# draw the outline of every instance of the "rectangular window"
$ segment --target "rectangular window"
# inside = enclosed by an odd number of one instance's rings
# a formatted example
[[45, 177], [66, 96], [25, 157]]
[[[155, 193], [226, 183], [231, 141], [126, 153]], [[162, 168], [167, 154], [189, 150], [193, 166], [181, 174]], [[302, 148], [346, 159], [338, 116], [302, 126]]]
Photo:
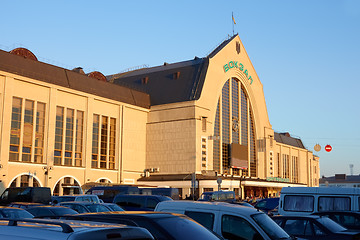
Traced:
[[298, 181], [298, 157], [294, 156], [292, 156], [292, 181], [295, 183], [299, 182]]
[[82, 166], [82, 156], [83, 138], [83, 123], [84, 113], [81, 111], [77, 111], [76, 122], [76, 127], [75, 146], [75, 166]]
[[109, 144], [109, 169], [115, 169], [115, 152], [116, 128], [116, 119], [114, 118], [110, 118], [110, 127]]
[[11, 125], [10, 138], [9, 161], [14, 161], [31, 162], [42, 163], [43, 161], [44, 134], [45, 120], [45, 104], [31, 100], [13, 97], [12, 114]]
[[67, 109], [66, 113], [66, 125], [65, 142], [64, 166], [72, 166], [72, 162], [73, 144], [73, 136], [74, 130], [73, 132], [74, 126], [74, 110], [72, 109]]
[[319, 197], [318, 201], [318, 211], [350, 211], [351, 201], [352, 200], [348, 197]]
[[202, 137], [201, 144], [202, 160], [201, 169], [203, 170], [207, 170], [207, 164], [208, 166], [207, 159], [207, 139], [206, 137]]
[[54, 165], [75, 166], [82, 167], [82, 151], [83, 145], [84, 111], [76, 111], [73, 109], [61, 107], [57, 107], [55, 134], [54, 164]]
[[289, 178], [290, 171], [289, 160], [289, 155], [285, 154], [283, 154], [283, 177], [285, 178]]
[[108, 117], [104, 116], [102, 116], [101, 129], [101, 134], [100, 153], [100, 168], [106, 168], [108, 149]]
[[99, 153], [98, 155], [99, 149], [99, 115], [95, 114], [94, 113], [93, 120], [93, 128], [92, 147], [92, 168], [98, 168], [99, 166]]
[[116, 118], [110, 118], [106, 116], [102, 116], [94, 114], [93, 126], [92, 159], [92, 168], [115, 169], [116, 143]]
[[43, 155], [44, 142], [45, 114], [45, 103], [42, 103], [38, 102], [37, 105], [36, 116], [36, 120], [35, 139], [34, 160], [34, 162], [38, 163], [42, 163], [44, 162]]
[[31, 162], [32, 146], [33, 133], [34, 125], [34, 101], [26, 100], [25, 101], [24, 124], [23, 135], [22, 156], [22, 161], [25, 162]]
[[13, 99], [12, 114], [11, 126], [10, 141], [10, 145], [9, 160], [12, 161], [19, 161], [20, 146], [20, 142], [22, 111], [22, 100], [23, 99], [14, 97]]
[[314, 197], [312, 196], [304, 196], [290, 195], [286, 195], [284, 198], [284, 210], [286, 211], [305, 212], [313, 212], [314, 210]]
[[280, 179], [282, 177], [281, 172], [281, 162], [280, 153], [277, 153], [277, 175]]
[[56, 116], [55, 134], [55, 138], [54, 157], [54, 165], [62, 165], [63, 148], [63, 144], [64, 118], [64, 108], [62, 107], [57, 107]]
[[192, 219], [199, 223], [205, 227], [209, 229], [213, 229], [214, 219], [215, 221], [215, 216], [213, 213], [205, 212], [186, 211], [183, 213]]

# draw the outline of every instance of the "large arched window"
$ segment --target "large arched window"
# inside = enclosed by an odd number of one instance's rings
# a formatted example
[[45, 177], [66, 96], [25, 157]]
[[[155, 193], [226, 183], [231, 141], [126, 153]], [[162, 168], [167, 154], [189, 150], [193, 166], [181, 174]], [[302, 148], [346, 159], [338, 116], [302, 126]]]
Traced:
[[[257, 174], [257, 165], [255, 139], [255, 128], [249, 99], [244, 88], [239, 80], [235, 78], [230, 79], [224, 84], [221, 95], [219, 98], [215, 117], [214, 132], [214, 136], [220, 136], [214, 138], [213, 161], [214, 170], [225, 174], [242, 175], [255, 177]], [[245, 168], [234, 168], [231, 159], [231, 146], [240, 148], [246, 156], [247, 163]]]

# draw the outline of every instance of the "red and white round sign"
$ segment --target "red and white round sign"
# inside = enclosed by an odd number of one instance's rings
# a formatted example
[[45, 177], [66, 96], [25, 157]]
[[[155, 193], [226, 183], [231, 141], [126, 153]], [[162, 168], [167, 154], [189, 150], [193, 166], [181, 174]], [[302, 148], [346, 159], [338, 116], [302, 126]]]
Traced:
[[329, 152], [333, 150], [332, 149], [331, 145], [326, 145], [325, 147], [325, 151]]

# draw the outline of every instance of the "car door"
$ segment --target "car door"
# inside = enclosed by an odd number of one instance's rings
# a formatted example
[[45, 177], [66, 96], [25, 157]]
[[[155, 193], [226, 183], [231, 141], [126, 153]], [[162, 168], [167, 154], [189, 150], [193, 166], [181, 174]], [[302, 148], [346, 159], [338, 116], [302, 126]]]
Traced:
[[299, 219], [293, 218], [295, 219], [289, 219], [285, 220], [282, 224], [283, 229], [290, 235], [293, 236], [300, 238], [313, 240], [317, 239], [318, 240], [324, 239], [324, 240], [328, 238], [327, 234], [322, 229], [322, 228], [312, 221], [308, 219]]
[[245, 219], [239, 216], [229, 215], [224, 213], [221, 217], [221, 234], [225, 239], [232, 240], [262, 240], [264, 239], [258, 231]]

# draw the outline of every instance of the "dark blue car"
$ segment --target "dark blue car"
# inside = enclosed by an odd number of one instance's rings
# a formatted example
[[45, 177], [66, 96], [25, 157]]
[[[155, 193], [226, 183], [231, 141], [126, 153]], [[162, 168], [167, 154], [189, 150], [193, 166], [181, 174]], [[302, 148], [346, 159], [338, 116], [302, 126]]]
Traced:
[[174, 200], [170, 198], [170, 197], [158, 195], [132, 195], [120, 194], [115, 197], [113, 202], [120, 206], [122, 208], [126, 211], [154, 211], [155, 208], [158, 203], [162, 201], [165, 201]]
[[266, 198], [257, 202], [254, 207], [268, 214], [273, 210], [279, 205], [279, 198]]

